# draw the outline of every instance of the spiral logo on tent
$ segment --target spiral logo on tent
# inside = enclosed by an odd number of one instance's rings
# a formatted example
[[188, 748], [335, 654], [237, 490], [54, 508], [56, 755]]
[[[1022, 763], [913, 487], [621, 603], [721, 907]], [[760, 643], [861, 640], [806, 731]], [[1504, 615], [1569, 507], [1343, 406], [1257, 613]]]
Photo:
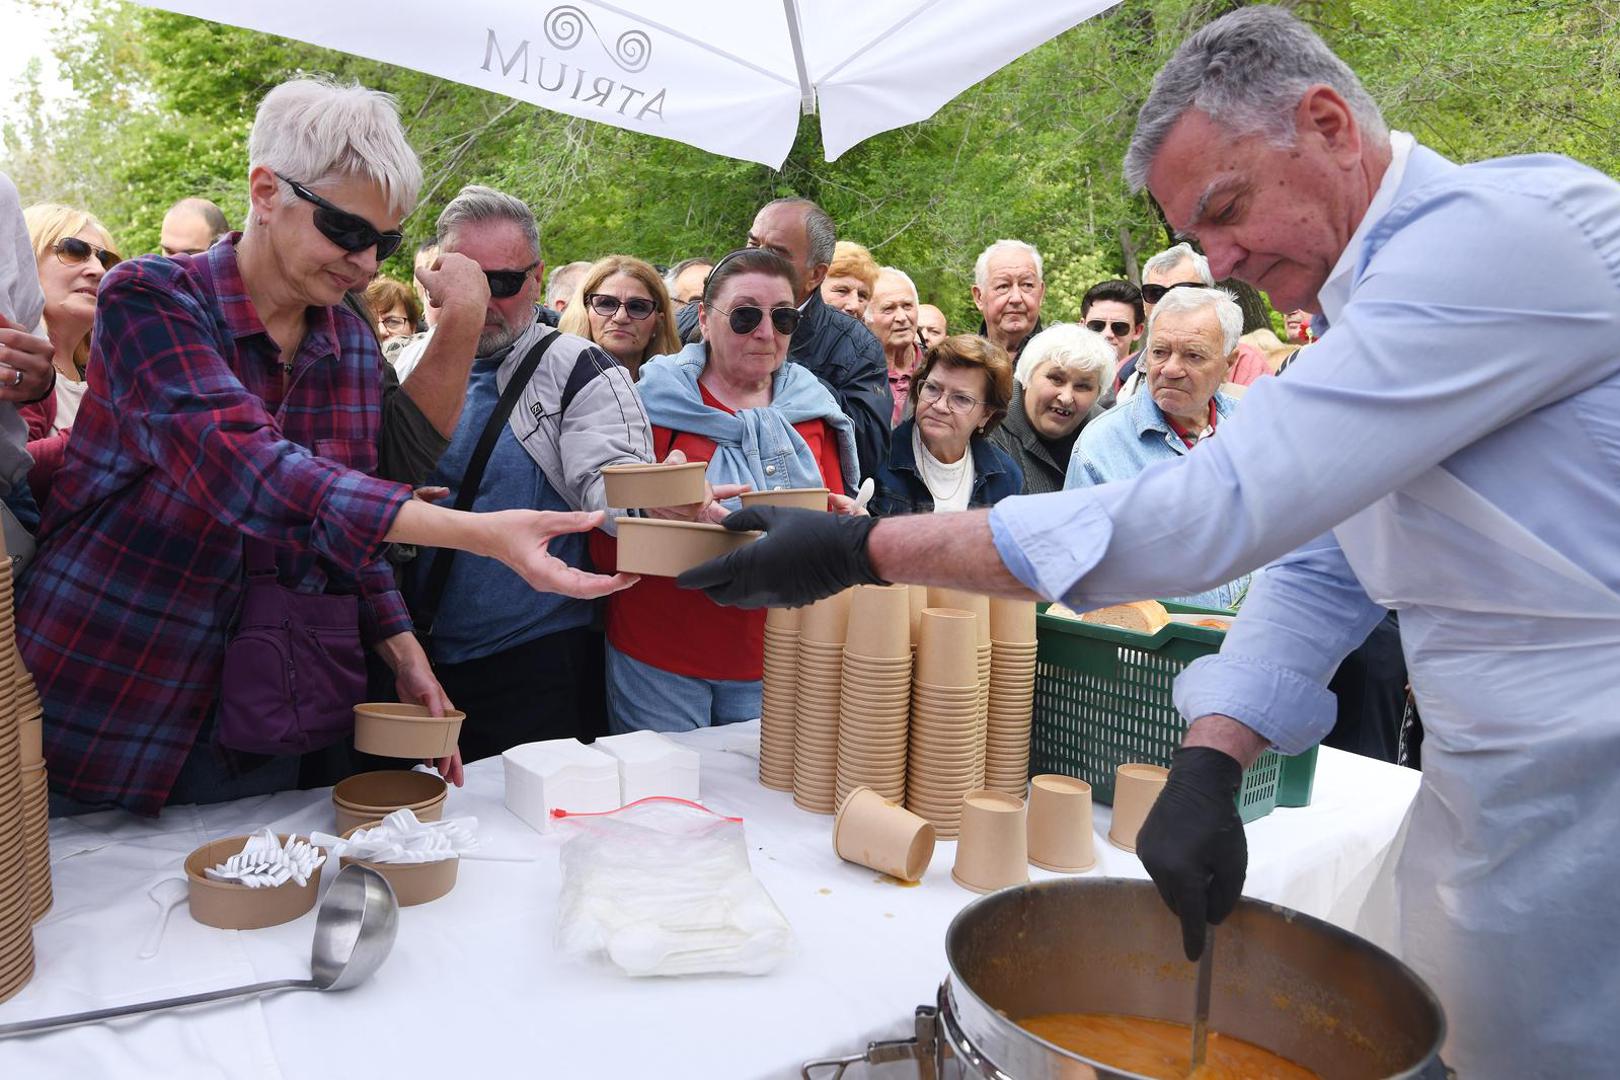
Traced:
[[629, 30], [621, 34], [610, 49], [587, 14], [581, 9], [572, 5], [565, 5], [550, 9], [543, 23], [543, 31], [552, 45], [563, 50], [571, 50], [581, 42], [587, 28], [612, 61], [625, 72], [636, 73], [642, 71], [650, 61], [652, 46], [649, 35], [638, 29]]

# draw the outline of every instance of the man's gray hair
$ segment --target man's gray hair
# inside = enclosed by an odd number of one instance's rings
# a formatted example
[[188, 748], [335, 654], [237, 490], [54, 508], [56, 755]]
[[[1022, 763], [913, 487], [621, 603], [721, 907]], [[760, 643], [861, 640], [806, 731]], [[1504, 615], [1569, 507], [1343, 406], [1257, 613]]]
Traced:
[[678, 262], [669, 268], [664, 275], [665, 286], [673, 295], [678, 278], [687, 270], [695, 266], [702, 266], [713, 267], [715, 261], [702, 257], [689, 257]]
[[1044, 262], [1038, 250], [1032, 245], [1022, 241], [1010, 239], [999, 239], [987, 247], [976, 259], [974, 269], [974, 282], [981, 290], [988, 285], [989, 262], [996, 255], [1005, 252], [1015, 252], [1029, 256], [1035, 267], [1037, 281], [1044, 281]]
[[1189, 108], [1197, 108], [1234, 137], [1261, 134], [1279, 148], [1294, 145], [1297, 106], [1308, 87], [1323, 83], [1345, 99], [1367, 139], [1374, 144], [1387, 142], [1388, 132], [1380, 110], [1355, 73], [1305, 24], [1284, 8], [1251, 5], [1225, 15], [1194, 33], [1155, 76], [1151, 92], [1139, 111], [1136, 129], [1124, 161], [1124, 174], [1133, 192], [1144, 188], [1151, 165], [1171, 129]]
[[897, 268], [889, 266], [879, 268], [879, 277], [891, 276], [902, 280], [910, 290], [915, 304], [920, 304], [920, 294], [914, 282], [907, 273]]
[[1167, 313], [1194, 312], [1213, 307], [1222, 331], [1224, 356], [1229, 357], [1239, 345], [1243, 326], [1243, 313], [1234, 296], [1225, 289], [1188, 287], [1179, 287], [1166, 292], [1155, 308], [1148, 321], [1144, 354], [1151, 350], [1154, 328], [1161, 316]]
[[790, 206], [803, 210], [809, 251], [810, 266], [830, 265], [834, 257], [837, 239], [835, 222], [829, 214], [813, 201], [802, 197], [785, 197], [773, 200], [761, 208], [760, 213], [777, 206]]
[[553, 306], [558, 299], [565, 299], [570, 297], [593, 264], [588, 261], [580, 260], [565, 264], [554, 269], [548, 277], [545, 302], [549, 306]]
[[1038, 368], [1049, 361], [1068, 371], [1093, 374], [1100, 392], [1110, 386], [1119, 362], [1114, 348], [1100, 335], [1077, 323], [1056, 323], [1029, 339], [1020, 356], [1015, 371], [1015, 380], [1027, 389], [1030, 379]]
[[1195, 272], [1206, 287], [1213, 287], [1215, 283], [1206, 257], [1196, 251], [1187, 243], [1183, 242], [1157, 254], [1145, 262], [1141, 274], [1144, 284], [1150, 275], [1172, 270], [1186, 262], [1191, 262]]
[[[270, 90], [258, 105], [248, 144], [249, 169], [262, 165], [310, 188], [330, 181], [359, 178], [377, 184], [392, 211], [403, 216], [415, 208], [423, 180], [419, 159], [406, 140], [393, 96], [355, 84], [340, 85], [330, 80], [304, 77], [286, 81]], [[282, 185], [283, 204], [297, 199], [290, 187]], [[250, 207], [247, 221], [250, 228], [253, 221]]]
[[443, 249], [449, 237], [455, 230], [468, 225], [504, 221], [518, 225], [529, 243], [534, 260], [540, 259], [540, 240], [537, 222], [531, 209], [519, 198], [486, 186], [478, 185], [467, 185], [446, 205], [437, 219], [435, 241]]

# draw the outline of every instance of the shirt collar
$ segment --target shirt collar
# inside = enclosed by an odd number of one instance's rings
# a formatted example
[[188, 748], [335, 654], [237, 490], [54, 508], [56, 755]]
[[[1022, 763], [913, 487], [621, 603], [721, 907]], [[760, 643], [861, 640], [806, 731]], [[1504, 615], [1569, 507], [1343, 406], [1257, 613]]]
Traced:
[[[224, 316], [227, 332], [236, 339], [268, 332], [247, 293], [238, 262], [236, 246], [242, 235], [236, 231], [224, 242], [213, 245], [206, 253], [193, 257], [198, 260], [208, 260], [214, 292]], [[306, 308], [307, 330], [299, 349], [299, 354], [323, 355], [333, 351], [338, 337], [334, 307]]]
[[1366, 239], [1391, 208], [1401, 184], [1415, 141], [1411, 134], [1393, 130], [1389, 135], [1391, 161], [1362, 219], [1318, 293], [1319, 306], [1329, 325], [1337, 319], [1349, 300], [1353, 275]]

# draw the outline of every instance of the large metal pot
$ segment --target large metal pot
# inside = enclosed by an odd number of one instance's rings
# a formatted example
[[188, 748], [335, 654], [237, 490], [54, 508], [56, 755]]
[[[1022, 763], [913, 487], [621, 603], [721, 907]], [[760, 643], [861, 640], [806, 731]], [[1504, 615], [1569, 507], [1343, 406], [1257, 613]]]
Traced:
[[[804, 1066], [806, 1080], [841, 1076], [848, 1064], [916, 1059], [925, 1080], [1111, 1080], [1137, 1077], [1059, 1049], [1021, 1029], [1014, 1020], [1049, 1013], [1106, 1012], [1191, 1023], [1196, 967], [1182, 955], [1179, 926], [1149, 882], [1114, 878], [1066, 878], [1013, 887], [982, 897], [961, 911], [947, 930], [948, 976], [933, 1007], [918, 1008], [914, 1039], [871, 1044], [865, 1053]], [[1444, 1077], [1438, 1056], [1446, 1030], [1441, 1006], [1427, 986], [1400, 961], [1358, 937], [1322, 921], [1276, 905], [1245, 899], [1218, 930], [1210, 1025], [1305, 1065], [1326, 1080]]]

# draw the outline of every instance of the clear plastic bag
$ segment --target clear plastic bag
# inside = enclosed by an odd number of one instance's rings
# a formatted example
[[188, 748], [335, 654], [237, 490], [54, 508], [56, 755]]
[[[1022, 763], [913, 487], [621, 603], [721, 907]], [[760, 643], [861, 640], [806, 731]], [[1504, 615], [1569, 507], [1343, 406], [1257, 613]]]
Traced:
[[724, 817], [686, 799], [645, 798], [615, 811], [596, 814], [553, 813], [567, 837], [561, 855], [563, 881], [556, 941], [560, 952], [575, 959], [603, 957], [631, 976], [682, 975], [709, 973], [765, 974], [792, 952], [793, 936], [787, 921], [750, 869], [742, 819]]

